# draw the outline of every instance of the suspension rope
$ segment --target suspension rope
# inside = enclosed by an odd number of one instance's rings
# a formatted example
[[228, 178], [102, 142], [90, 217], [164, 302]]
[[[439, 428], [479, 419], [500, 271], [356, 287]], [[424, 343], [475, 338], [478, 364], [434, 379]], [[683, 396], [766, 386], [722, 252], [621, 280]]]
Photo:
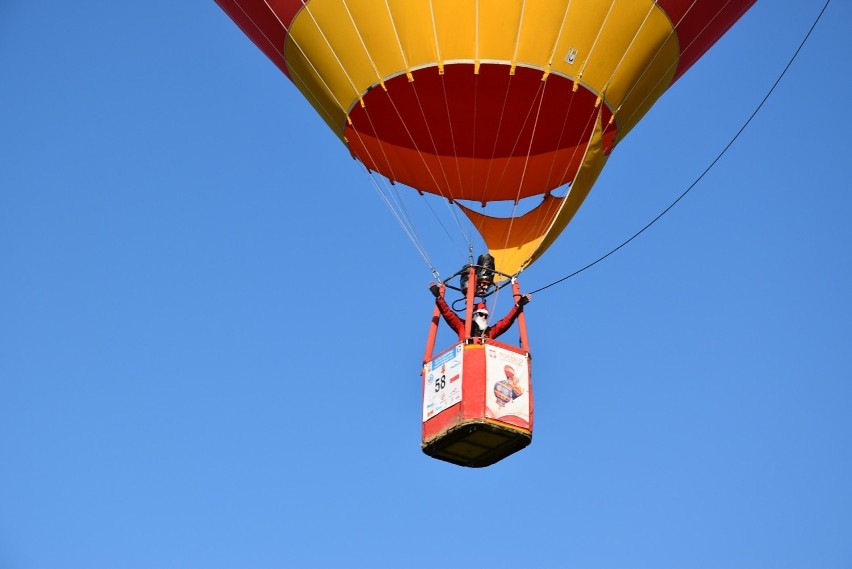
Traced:
[[411, 223], [403, 208], [398, 209], [393, 205], [392, 201], [382, 189], [371, 172], [367, 170], [369, 178], [373, 184], [376, 191], [385, 203], [398, 222], [400, 226], [406, 234], [413, 245], [417, 250], [433, 274], [437, 277], [438, 273], [414, 227]]
[[[401, 113], [394, 100], [393, 95], [386, 87], [383, 79], [380, 75], [361, 33], [345, 2], [344, 6], [350, 18], [350, 22], [353, 26], [376, 74], [378, 84], [387, 92], [388, 100], [410, 139], [413, 147], [426, 169], [440, 195], [448, 200], [446, 206], [450, 211], [466, 244], [470, 244], [470, 238], [463, 229], [457, 213], [450, 203], [453, 199], [448, 178], [443, 168], [443, 163], [439, 163], [441, 174], [448, 190], [445, 192], [425, 158], [423, 152], [416, 143]], [[415, 238], [414, 225], [406, 214], [404, 204], [400, 198], [399, 193], [394, 191], [386, 184], [386, 189], [382, 191], [371, 174], [371, 180], [380, 192], [384, 192], [383, 199], [390, 209], [395, 209], [394, 214], [422, 255], [425, 251], [421, 241]], [[434, 139], [423, 111], [419, 96], [413, 82], [413, 78], [410, 74], [409, 65], [397, 31], [394, 18], [387, 0], [385, 3], [394, 32], [412, 92], [419, 107], [431, 141], [434, 147]], [[424, 197], [424, 201], [450, 240], [453, 241], [453, 237], [432, 207], [431, 203]], [[365, 116], [373, 132], [377, 132], [369, 107], [363, 106]], [[388, 167], [391, 168], [390, 174], [392, 178], [396, 178], [383, 144], [379, 144], [380, 150]], [[366, 145], [362, 145], [366, 150], [371, 161], [375, 163]], [[353, 128], [353, 132], [360, 138], [360, 133]], [[387, 197], [392, 195], [394, 199]]]
[[[605, 98], [607, 87], [612, 81], [621, 66], [626, 59], [631, 49], [635, 44], [642, 30], [649, 19], [656, 6], [654, 3], [649, 9], [642, 21], [636, 30], [630, 42], [623, 52], [619, 61], [613, 69], [609, 77], [602, 88], [601, 97]], [[597, 112], [589, 115], [587, 122], [582, 132], [589, 132], [589, 128], [592, 127], [585, 148], [587, 148], [593, 134], [596, 125], [592, 125], [592, 120], [597, 118]], [[570, 107], [573, 103], [573, 95], [569, 104], [569, 112], [566, 112], [561, 131], [559, 140], [561, 141], [564, 133], [568, 118], [570, 115]], [[563, 178], [567, 174], [567, 170], [577, 156], [578, 148], [575, 144], [571, 159], [566, 164], [566, 168], [563, 172]], [[536, 233], [542, 232], [546, 222], [543, 218], [536, 227]], [[548, 176], [548, 181], [553, 174], [553, 170], [556, 164], [556, 157], [554, 156]], [[649, 61], [640, 76], [644, 75], [650, 67], [651, 63]], [[599, 39], [603, 27], [606, 23], [606, 18], [598, 32], [598, 37], [595, 41]], [[582, 66], [585, 66], [591, 58], [591, 53]], [[611, 122], [604, 127], [604, 131], [610, 127]], [[657, 56], [655, 55], [651, 62]], [[607, 18], [610, 16], [608, 12]], [[568, 192], [570, 194], [570, 186]]]
[[[356, 98], [361, 99], [361, 94], [352, 79], [345, 65], [343, 64], [334, 48], [317, 20], [314, 16], [306, 0], [302, 0], [303, 8], [313, 22], [326, 45], [340, 68], [346, 79], [349, 83]], [[344, 6], [347, 11], [348, 13], [348, 7]]]
[[[288, 28], [269, 4], [268, 0], [264, 0], [264, 3], [288, 35], [287, 36], [302, 55], [324, 87], [330, 96], [341, 110], [345, 111], [343, 106], [334, 94], [332, 90], [310, 60], [307, 55], [299, 44], [289, 33]], [[332, 114], [329, 112], [310, 88], [305, 80], [297, 73], [292, 69], [288, 67], [291, 75], [299, 80], [304, 88], [313, 100], [322, 110], [331, 123], [333, 121]], [[244, 15], [254, 24], [257, 29], [262, 29], [260, 25], [253, 20], [245, 10], [243, 10]], [[285, 53], [276, 46], [276, 50], [282, 58], [285, 58]]]
[[[643, 20], [635, 32], [634, 35], [629, 44], [625, 49], [618, 63], [613, 69], [612, 73], [605, 83], [601, 90], [601, 97], [606, 99], [606, 93], [611, 82], [618, 72], [638, 38], [653, 12], [656, 8], [656, 4], [652, 4], [650, 7]], [[640, 77], [649, 69], [651, 63], [647, 64]]]
[[577, 76], [574, 82], [579, 82], [582, 78], [586, 67], [594, 52], [603, 31], [615, 5], [616, 0], [612, 0], [608, 10], [594, 40], [587, 56], [581, 66]]
[[[655, 89], [649, 89], [640, 104], [635, 106], [634, 111], [625, 120], [629, 122], [641, 108], [645, 107], [645, 103], [659, 85], [663, 82], [665, 78], [680, 61], [675, 60], [666, 68], [666, 73], [660, 74], [654, 86]], [[720, 6], [716, 13], [704, 26], [701, 31], [695, 34], [691, 42], [681, 49], [681, 55], [691, 48], [691, 47], [708, 28], [711, 22], [730, 4], [731, 0], [727, 0], [724, 4]], [[669, 38], [673, 36], [676, 32], [681, 23], [685, 20], [688, 14], [696, 4], [698, 0], [694, 0], [678, 22], [674, 25], [669, 33]], [[663, 47], [668, 40], [662, 43], [655, 54], [654, 58], [651, 59], [643, 71], [642, 76], [647, 72], [651, 64], [661, 52]], [[637, 81], [628, 93], [628, 97], [640, 82]], [[626, 96], [624, 100], [628, 100]]]
[[503, 248], [508, 248], [509, 240], [515, 219], [515, 215], [529, 164], [536, 133], [541, 115], [547, 85], [547, 81], [542, 81], [538, 91], [539, 102], [534, 120], [529, 143], [520, 180], [519, 181], [516, 195], [510, 217], [509, 227], [506, 233]]
[[591, 268], [609, 257], [627, 245], [647, 230], [679, 203], [704, 177], [718, 162], [740, 136], [762, 108], [773, 93], [792, 65], [807, 42], [832, 0], [826, 0], [822, 8], [797, 48], [773, 84], [758, 105], [732, 138], [696, 179], [666, 208], [637, 232], [608, 252], [590, 263], [568, 275], [550, 283], [531, 292], [530, 294], [538, 293], [565, 281]]
[[[447, 187], [447, 193], [445, 193], [428, 163], [421, 148], [416, 144], [415, 139], [408, 127], [405, 120], [394, 102], [390, 91], [388, 91], [388, 98], [407, 134], [415, 150], [426, 168], [438, 193], [450, 202], [455, 199], [450, 190], [448, 178], [443, 168], [443, 163], [439, 160], [439, 167]], [[419, 96], [410, 70], [408, 61], [399, 36], [397, 28], [390, 6], [386, 0], [385, 2], [403, 62], [406, 68], [405, 72], [421, 113], [430, 140], [434, 146], [434, 138], [429, 123], [425, 116]], [[469, 241], [462, 227], [457, 213], [448, 202], [447, 207], [452, 212], [460, 231], [466, 242]]]
[[[507, 84], [501, 108], [496, 130], [494, 135], [490, 160], [488, 160], [488, 164], [483, 185], [482, 193], [480, 197], [480, 203], [485, 203], [486, 193], [497, 153], [498, 141], [501, 139], [500, 134], [503, 128], [510, 91], [511, 90], [513, 77], [510, 74]], [[476, 106], [477, 100], [475, 97], [474, 118], [476, 118]], [[475, 129], [476, 122], [475, 119], [473, 124]], [[474, 132], [474, 140], [477, 139]], [[475, 95], [478, 96], [478, 89]]]
[[[365, 170], [379, 196], [390, 210], [409, 239], [436, 277], [438, 273], [428, 254], [398, 193], [391, 190], [387, 183], [385, 189], [378, 183], [370, 170], [365, 165]], [[313, 16], [303, 0], [303, 4], [323, 39], [354, 90], [354, 84], [345, 69], [318, 22]], [[344, 7], [356, 32], [380, 84], [384, 87], [382, 79], [348, 7], [344, 1]], [[293, 39], [294, 44], [302, 53], [308, 63], [314, 70], [323, 82], [330, 94], [331, 90], [319, 74], [313, 64], [295, 40]], [[365, 109], [365, 115], [372, 130], [376, 130], [369, 112]], [[371, 162], [376, 163], [367, 145], [362, 143]], [[383, 145], [379, 147], [387, 163], [390, 164]], [[361, 138], [361, 134], [357, 129], [352, 129], [356, 137]], [[299, 75], [294, 73], [303, 84], [307, 85]], [[446, 230], [439, 218], [439, 222], [446, 232]], [[360, 94], [356, 92], [356, 96], [360, 98]], [[331, 114], [326, 111], [327, 116]], [[283, 24], [279, 18], [279, 23]]]
[[[455, 164], [458, 187], [462, 189], [463, 185], [461, 173], [461, 167], [455, 139], [455, 135], [450, 107], [449, 96], [446, 89], [446, 83], [444, 77], [444, 64], [440, 44], [434, 10], [433, 0], [429, 0], [430, 13], [439, 75], [444, 102], [444, 106], [446, 114], [447, 124], [452, 150], [452, 154]], [[472, 247], [472, 240], [469, 232], [465, 231], [456, 211], [452, 208], [456, 218], [456, 222], [468, 248]], [[449, 188], [451, 186], [447, 173], [444, 172], [445, 178]], [[417, 100], [420, 105], [420, 100], [418, 95]], [[424, 200], [428, 204], [430, 200]]]
[[551, 69], [556, 50], [565, 28], [567, 19], [571, 4], [571, 0], [568, 0], [559, 29], [548, 58], [547, 66], [542, 79], [545, 80]]

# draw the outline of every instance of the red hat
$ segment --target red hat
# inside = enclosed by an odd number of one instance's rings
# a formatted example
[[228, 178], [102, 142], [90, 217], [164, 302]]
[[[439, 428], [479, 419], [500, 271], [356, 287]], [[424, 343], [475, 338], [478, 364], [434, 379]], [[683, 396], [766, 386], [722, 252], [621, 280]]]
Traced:
[[473, 313], [482, 312], [486, 313], [484, 314], [489, 314], [486, 303], [480, 302], [475, 305]]

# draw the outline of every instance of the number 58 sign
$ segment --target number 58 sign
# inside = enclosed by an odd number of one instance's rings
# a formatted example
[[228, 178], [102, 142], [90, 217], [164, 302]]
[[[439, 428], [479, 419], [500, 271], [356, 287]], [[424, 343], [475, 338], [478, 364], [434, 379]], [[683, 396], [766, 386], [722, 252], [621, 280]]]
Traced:
[[424, 375], [423, 420], [424, 422], [450, 407], [460, 402], [462, 397], [462, 371], [463, 345], [459, 345], [446, 352], [424, 366]]

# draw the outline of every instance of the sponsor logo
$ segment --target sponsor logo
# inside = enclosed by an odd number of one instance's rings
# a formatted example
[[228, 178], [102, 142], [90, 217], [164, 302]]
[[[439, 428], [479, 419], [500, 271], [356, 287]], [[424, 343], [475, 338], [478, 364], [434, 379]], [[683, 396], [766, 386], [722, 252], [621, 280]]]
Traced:
[[502, 361], [506, 361], [514, 364], [519, 366], [524, 364], [526, 360], [525, 356], [511, 352], [505, 351], [500, 351], [498, 360]]
[[434, 370], [457, 357], [459, 355], [458, 348], [454, 348], [446, 353], [440, 356], [431, 362], [433, 371]]

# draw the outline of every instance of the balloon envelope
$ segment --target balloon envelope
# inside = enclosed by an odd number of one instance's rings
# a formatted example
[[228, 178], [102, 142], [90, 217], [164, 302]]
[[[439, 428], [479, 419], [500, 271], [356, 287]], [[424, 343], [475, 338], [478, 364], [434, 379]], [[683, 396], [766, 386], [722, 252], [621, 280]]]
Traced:
[[[298, 88], [354, 156], [369, 169], [414, 188], [449, 199], [475, 202], [461, 208], [481, 233], [502, 272], [513, 274], [536, 259], [566, 226], [590, 190], [613, 148], [637, 123], [666, 90], [740, 18], [755, 0], [633, 0], [626, 2], [595, 0], [296, 0], [216, 0], [223, 9]], [[468, 206], [504, 200], [517, 201], [541, 195], [541, 204], [524, 215], [509, 220], [479, 213]], [[564, 197], [549, 195], [559, 187], [569, 188]]]

